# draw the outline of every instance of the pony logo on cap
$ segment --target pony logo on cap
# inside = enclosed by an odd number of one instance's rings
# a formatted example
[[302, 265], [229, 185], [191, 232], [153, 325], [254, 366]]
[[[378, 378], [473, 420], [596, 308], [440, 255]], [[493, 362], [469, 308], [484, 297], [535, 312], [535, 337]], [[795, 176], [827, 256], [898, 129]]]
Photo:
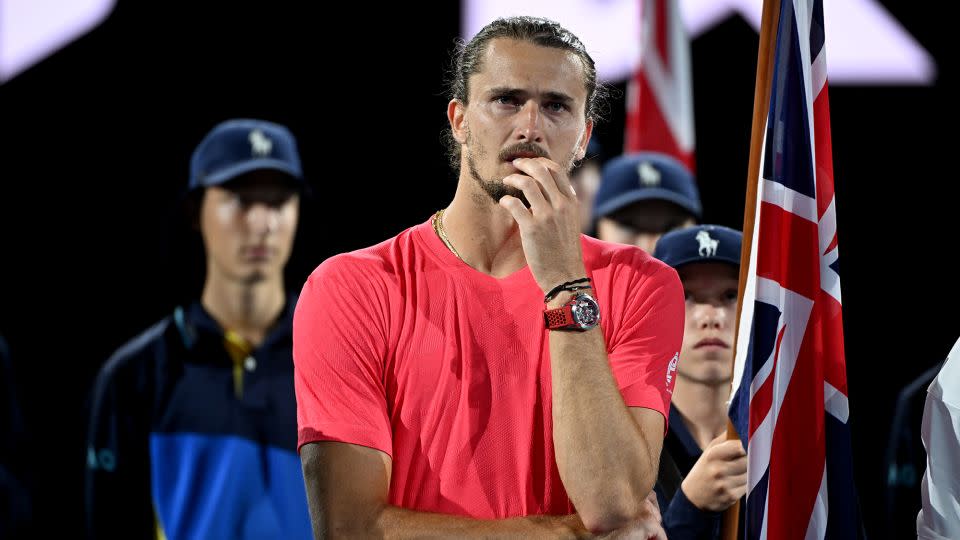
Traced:
[[259, 129], [254, 129], [249, 134], [248, 139], [251, 145], [251, 151], [253, 155], [260, 157], [268, 156], [271, 153], [273, 144], [271, 140]]
[[719, 240], [711, 238], [708, 231], [704, 230], [697, 233], [695, 238], [699, 243], [699, 247], [698, 254], [702, 257], [711, 257], [715, 256], [717, 251]]
[[640, 184], [646, 187], [654, 187], [660, 185], [661, 181], [661, 175], [659, 171], [647, 161], [642, 161], [637, 168], [637, 172], [639, 176]]

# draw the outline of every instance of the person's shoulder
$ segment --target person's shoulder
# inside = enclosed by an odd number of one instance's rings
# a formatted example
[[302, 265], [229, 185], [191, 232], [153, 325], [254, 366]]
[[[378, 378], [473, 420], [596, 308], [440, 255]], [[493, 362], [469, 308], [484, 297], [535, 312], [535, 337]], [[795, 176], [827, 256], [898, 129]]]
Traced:
[[938, 370], [935, 378], [930, 384], [928, 388], [928, 394], [956, 409], [960, 409], [960, 339], [955, 344], [945, 360], [941, 364]]
[[679, 281], [676, 271], [671, 267], [650, 254], [635, 246], [605, 241], [585, 235], [581, 235], [585, 263], [592, 272], [609, 271], [613, 274], [621, 275], [625, 273], [632, 274], [639, 278], [656, 282], [669, 282], [674, 280]]
[[145, 368], [151, 359], [155, 358], [163, 347], [162, 343], [165, 339], [165, 334], [173, 325], [173, 316], [169, 315], [157, 322], [130, 339], [116, 349], [101, 368], [97, 379], [102, 381], [111, 380], [117, 377], [122, 372], [140, 371]]

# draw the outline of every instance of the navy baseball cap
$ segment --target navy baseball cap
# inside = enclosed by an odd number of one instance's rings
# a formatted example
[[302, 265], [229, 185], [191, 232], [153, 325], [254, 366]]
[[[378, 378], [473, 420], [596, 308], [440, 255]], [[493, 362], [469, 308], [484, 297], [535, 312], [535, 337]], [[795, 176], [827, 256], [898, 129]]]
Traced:
[[601, 183], [594, 201], [594, 219], [604, 217], [633, 203], [649, 200], [664, 200], [678, 205], [699, 220], [703, 214], [698, 191], [694, 177], [683, 164], [669, 155], [653, 152], [627, 153], [612, 159], [603, 167]]
[[248, 172], [265, 169], [282, 172], [305, 185], [295, 138], [285, 126], [266, 121], [253, 119], [232, 119], [218, 124], [206, 135], [193, 152], [190, 165], [189, 191], [198, 188], [221, 184]]
[[720, 225], [698, 225], [671, 231], [659, 238], [652, 256], [676, 269], [684, 264], [703, 262], [722, 262], [731, 264], [739, 267], [741, 254], [742, 232]]

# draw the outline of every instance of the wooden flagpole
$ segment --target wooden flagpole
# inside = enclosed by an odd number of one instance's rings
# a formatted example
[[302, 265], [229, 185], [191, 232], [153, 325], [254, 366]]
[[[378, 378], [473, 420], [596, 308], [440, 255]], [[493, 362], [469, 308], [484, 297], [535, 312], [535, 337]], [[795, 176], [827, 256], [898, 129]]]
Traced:
[[[733, 357], [735, 362], [744, 294], [749, 268], [754, 227], [763, 143], [765, 135], [771, 88], [770, 79], [773, 72], [774, 57], [780, 10], [780, 0], [764, 0], [760, 33], [755, 90], [755, 99], [752, 125], [746, 196], [744, 211], [743, 236], [741, 255], [738, 293], [741, 300], [738, 306], [734, 338]], [[721, 535], [722, 540], [736, 540], [738, 533], [738, 525], [740, 500], [733, 504], [722, 516]], [[739, 434], [728, 418], [727, 439], [732, 440], [739, 439]]]

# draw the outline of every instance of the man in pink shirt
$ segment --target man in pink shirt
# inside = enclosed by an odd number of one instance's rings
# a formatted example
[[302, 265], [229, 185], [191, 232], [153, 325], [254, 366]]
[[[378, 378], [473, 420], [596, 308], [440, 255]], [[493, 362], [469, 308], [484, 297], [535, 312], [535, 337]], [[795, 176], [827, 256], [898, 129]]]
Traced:
[[458, 52], [448, 111], [452, 162], [459, 170], [458, 188], [451, 204], [424, 222], [376, 246], [332, 257], [316, 268], [303, 288], [294, 318], [294, 355], [300, 448], [315, 537], [578, 537], [604, 533], [640, 538], [665, 538], [648, 496], [655, 481], [683, 330], [684, 298], [677, 272], [637, 248], [598, 241], [580, 234], [577, 199], [567, 176], [576, 161], [583, 158], [593, 127], [599, 92], [594, 64], [577, 37], [550, 20], [519, 17], [492, 22]]

